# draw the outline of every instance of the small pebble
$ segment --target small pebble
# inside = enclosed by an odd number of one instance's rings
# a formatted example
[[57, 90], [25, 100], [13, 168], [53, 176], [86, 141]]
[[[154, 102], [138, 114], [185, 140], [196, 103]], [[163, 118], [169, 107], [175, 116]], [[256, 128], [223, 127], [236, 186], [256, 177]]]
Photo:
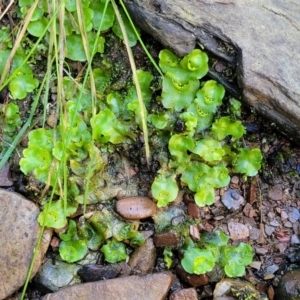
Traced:
[[250, 230], [250, 236], [249, 236], [251, 240], [255, 240], [259, 239], [259, 238], [261, 234], [261, 232], [258, 228], [252, 227]]
[[188, 205], [188, 214], [192, 217], [196, 218], [200, 218], [201, 214], [201, 212], [200, 208], [197, 204], [193, 202], [189, 202]]
[[202, 275], [190, 274], [185, 271], [181, 265], [177, 265], [176, 269], [176, 273], [179, 278], [183, 281], [194, 287], [197, 287], [207, 285], [209, 281], [207, 275], [203, 274]]
[[250, 265], [250, 267], [255, 268], [253, 269], [259, 270], [261, 268], [262, 262], [260, 261], [253, 261]]
[[300, 240], [298, 236], [295, 234], [294, 233], [291, 237], [291, 243], [294, 244], [300, 244]]
[[300, 235], [300, 223], [299, 222], [295, 222], [294, 224], [293, 222], [293, 228], [294, 232], [296, 235]]
[[185, 217], [183, 216], [176, 216], [178, 217], [174, 217], [171, 222], [171, 223], [173, 226], [177, 226], [184, 221]]
[[267, 215], [270, 221], [272, 221], [275, 217], [275, 213], [273, 212], [268, 212]]
[[1, 187], [5, 187], [12, 186], [13, 185], [13, 181], [11, 180], [10, 167], [9, 163], [5, 163], [3, 167], [0, 171], [0, 185]]
[[264, 228], [265, 226], [265, 233], [269, 236], [273, 235], [272, 234], [275, 230], [275, 228], [266, 224], [265, 224]]
[[116, 210], [120, 215], [126, 219], [135, 220], [137, 220], [147, 218], [154, 215], [156, 211], [156, 205], [150, 198], [146, 197], [128, 197], [130, 198], [125, 198], [117, 201], [116, 204]]
[[271, 200], [278, 201], [279, 201], [283, 199], [283, 194], [282, 185], [280, 184], [278, 184], [274, 186], [269, 190], [268, 195], [268, 196]]
[[231, 182], [232, 184], [236, 184], [236, 186], [239, 182], [239, 177], [238, 176], [234, 176], [231, 178]]
[[243, 212], [245, 216], [249, 217], [250, 213], [250, 212], [252, 209], [252, 205], [250, 203], [246, 203], [246, 205], [244, 207]]
[[85, 265], [80, 268], [77, 273], [80, 277], [84, 279], [85, 282], [94, 282], [94, 281], [110, 279], [117, 277], [117, 276], [121, 271], [121, 266], [118, 264], [110, 264], [105, 266], [92, 264], [93, 265]]
[[155, 265], [156, 257], [156, 248], [154, 245], [152, 238], [148, 238], [144, 244], [136, 248], [135, 249], [131, 255], [128, 264], [131, 268], [133, 274], [142, 275], [151, 273]]
[[238, 193], [234, 190], [230, 189], [231, 190], [227, 190], [222, 196], [221, 200], [224, 205], [229, 209], [233, 209], [235, 210], [239, 209], [240, 206], [245, 204], [245, 199]]
[[288, 221], [284, 223], [284, 227], [291, 228], [293, 227], [292, 223]]
[[288, 215], [283, 209], [280, 214], [281, 214], [281, 220], [284, 221], [287, 219], [288, 219]]
[[254, 247], [255, 249], [256, 254], [260, 255], [264, 255], [268, 253], [269, 251], [269, 250], [263, 247]]
[[270, 225], [276, 227], [280, 226], [280, 223], [276, 220], [274, 220], [270, 222]]
[[274, 274], [279, 268], [279, 266], [275, 264], [273, 264], [269, 266], [265, 269], [265, 273], [270, 274]]
[[178, 232], [174, 230], [170, 230], [164, 232], [155, 234], [153, 239], [156, 247], [177, 247], [180, 241], [180, 236]]
[[169, 299], [172, 300], [185, 300], [187, 299], [192, 300], [196, 300], [198, 299], [197, 292], [195, 288], [188, 288], [184, 289], [178, 290], [171, 294]]
[[249, 231], [248, 227], [241, 223], [233, 222], [233, 221], [228, 223], [228, 229], [230, 233], [230, 237], [233, 241], [245, 239], [245, 238], [249, 237]]
[[291, 207], [289, 207], [287, 212], [289, 221], [293, 223], [295, 223], [298, 219], [299, 221], [300, 215], [299, 210], [297, 208]]

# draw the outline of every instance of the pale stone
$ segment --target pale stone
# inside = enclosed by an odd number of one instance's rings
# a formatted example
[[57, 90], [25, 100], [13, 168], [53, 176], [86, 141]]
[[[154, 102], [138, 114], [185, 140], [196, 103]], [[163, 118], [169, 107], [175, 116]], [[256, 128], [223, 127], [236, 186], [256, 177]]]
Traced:
[[164, 300], [170, 288], [173, 277], [171, 273], [168, 272], [164, 273], [151, 274], [144, 276], [130, 276], [119, 278], [81, 284], [75, 285], [62, 289], [56, 293], [44, 295], [43, 300], [93, 300], [97, 299], [106, 300], [118, 299], [127, 300], [131, 300], [135, 299], [142, 300]]
[[[0, 189], [0, 230], [1, 234], [0, 245], [1, 250], [0, 255], [0, 299], [4, 299], [20, 288], [24, 284], [31, 261], [33, 257], [34, 249], [40, 233], [41, 228], [37, 221], [39, 213], [39, 208], [32, 202], [20, 195]], [[40, 247], [37, 253], [36, 258], [31, 275], [31, 279], [35, 275], [40, 266], [51, 239], [52, 231], [47, 229], [44, 233]]]

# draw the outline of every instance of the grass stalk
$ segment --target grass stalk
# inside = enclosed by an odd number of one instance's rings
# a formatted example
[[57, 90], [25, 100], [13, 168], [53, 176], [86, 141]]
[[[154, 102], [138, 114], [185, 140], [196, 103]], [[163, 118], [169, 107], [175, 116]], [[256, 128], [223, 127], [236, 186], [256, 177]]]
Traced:
[[139, 81], [138, 79], [136, 66], [132, 51], [129, 42], [127, 34], [124, 23], [121, 16], [118, 8], [114, 0], [111, 0], [117, 19], [118, 20], [123, 37], [125, 46], [126, 48], [130, 63], [133, 74], [133, 79], [136, 89], [139, 104], [140, 108], [140, 112], [142, 123], [142, 130], [144, 135], [145, 151], [147, 164], [149, 167], [150, 163], [150, 151], [148, 134], [147, 119], [147, 113], [145, 105], [143, 100], [142, 93]]
[[133, 30], [137, 38], [146, 54], [153, 65], [161, 76], [163, 76], [163, 73], [160, 68], [157, 64], [148, 50], [146, 46], [140, 36], [131, 18], [123, 1], [121, 0], [120, 1], [120, 3], [130, 24], [131, 24]]

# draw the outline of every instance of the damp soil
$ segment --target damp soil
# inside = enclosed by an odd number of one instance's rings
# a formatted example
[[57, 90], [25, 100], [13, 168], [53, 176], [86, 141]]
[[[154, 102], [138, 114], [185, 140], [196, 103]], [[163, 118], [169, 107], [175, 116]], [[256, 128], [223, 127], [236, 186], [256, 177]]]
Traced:
[[[217, 202], [210, 207], [196, 208], [192, 206], [193, 201], [192, 194], [187, 193], [180, 205], [186, 215], [194, 216], [196, 214], [202, 221], [202, 230], [211, 231], [215, 229], [220, 229], [227, 234], [231, 234], [228, 227], [230, 221], [245, 226], [250, 230], [250, 234], [241, 239], [251, 245], [255, 251], [254, 264], [248, 268], [245, 278], [255, 285], [261, 294], [271, 295], [276, 288], [281, 277], [290, 266], [300, 263], [299, 247], [300, 243], [300, 218], [299, 214], [300, 202], [300, 147], [292, 142], [289, 138], [280, 134], [269, 121], [258, 115], [250, 107], [242, 106], [242, 120], [247, 130], [243, 143], [250, 148], [257, 147], [261, 149], [264, 159], [264, 164], [258, 175], [253, 178], [232, 177], [230, 185], [226, 188], [218, 190], [216, 196]], [[148, 196], [153, 179], [159, 167], [159, 163], [155, 158], [155, 150], [150, 167], [145, 162], [143, 139], [141, 138], [127, 148], [117, 149], [125, 157], [130, 169], [134, 170], [138, 183], [136, 191], [139, 195]], [[23, 149], [28, 142], [25, 136], [5, 170], [0, 172], [0, 183], [11, 181], [6, 189], [20, 193], [35, 202], [44, 187], [31, 176], [25, 176], [20, 172], [18, 163]], [[120, 90], [126, 86], [131, 75], [130, 69], [125, 49], [118, 39], [112, 37], [107, 39], [110, 46], [106, 56], [114, 67], [113, 89]], [[233, 67], [222, 60], [212, 57], [213, 64], [210, 66], [233, 84], [236, 84], [235, 71]], [[243, 197], [245, 201], [242, 206], [235, 210], [227, 208], [220, 200], [228, 188], [233, 190]], [[140, 46], [135, 46], [133, 50], [138, 68], [146, 69], [155, 72]], [[144, 40], [150, 50], [151, 55], [157, 60], [161, 46], [149, 36], [143, 35]], [[216, 283], [197, 288], [198, 299], [212, 299], [211, 293]], [[163, 261], [163, 250], [158, 247], [154, 272], [167, 270]], [[27, 299], [39, 299], [43, 293], [35, 285], [30, 285], [27, 295]], [[177, 276], [170, 292], [182, 287], [188, 287], [188, 284]], [[154, 230], [153, 220], [149, 218], [142, 222], [142, 230]], [[25, 117], [31, 100], [29, 96], [24, 103], [21, 115]], [[111, 189], [121, 185], [115, 179], [117, 172], [111, 177]], [[176, 267], [179, 257], [175, 257], [174, 261], [170, 270], [173, 274], [178, 274]], [[55, 106], [56, 95], [53, 91], [50, 96], [50, 105]], [[50, 247], [45, 259], [53, 257], [53, 251]], [[80, 72], [82, 65], [77, 65], [73, 73]], [[39, 114], [35, 118], [35, 126], [39, 126]], [[111, 158], [112, 169], [116, 160]], [[51, 114], [51, 109], [49, 109], [49, 119]], [[153, 106], [157, 105], [154, 101]]]

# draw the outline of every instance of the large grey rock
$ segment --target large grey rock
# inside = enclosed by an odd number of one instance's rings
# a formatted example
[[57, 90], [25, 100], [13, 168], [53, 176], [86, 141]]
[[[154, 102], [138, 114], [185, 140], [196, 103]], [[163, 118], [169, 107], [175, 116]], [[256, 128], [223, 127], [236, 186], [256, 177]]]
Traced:
[[[138, 25], [151, 34], [165, 46], [172, 49], [178, 54], [183, 55], [191, 51], [195, 46], [199, 42], [220, 57], [231, 62], [237, 61], [237, 71], [239, 84], [243, 92], [244, 100], [259, 112], [273, 121], [280, 127], [282, 132], [287, 133], [290, 138], [300, 142], [299, 130], [300, 126], [300, 69], [298, 65], [300, 58], [300, 2], [295, 0], [287, 1], [283, 0], [263, 1], [256, 0], [246, 1], [218, 0], [151, 0], [125, 0], [128, 9]], [[222, 48], [228, 50], [222, 52]]]
[[[39, 209], [35, 204], [18, 194], [10, 192], [0, 189], [0, 249], [0, 299], [4, 299], [17, 290], [24, 284], [31, 261], [36, 243], [41, 229], [37, 221]], [[51, 238], [51, 230], [45, 230], [40, 247], [36, 257], [32, 272], [31, 277], [36, 273], [42, 262], [42, 260], [47, 249]]]
[[75, 285], [62, 289], [55, 293], [44, 296], [42, 300], [62, 300], [60, 299], [69, 300], [92, 300], [96, 299], [107, 300], [117, 299], [128, 300], [164, 300], [172, 282], [173, 277], [171, 273], [157, 273], [144, 276], [131, 276], [113, 279]]

